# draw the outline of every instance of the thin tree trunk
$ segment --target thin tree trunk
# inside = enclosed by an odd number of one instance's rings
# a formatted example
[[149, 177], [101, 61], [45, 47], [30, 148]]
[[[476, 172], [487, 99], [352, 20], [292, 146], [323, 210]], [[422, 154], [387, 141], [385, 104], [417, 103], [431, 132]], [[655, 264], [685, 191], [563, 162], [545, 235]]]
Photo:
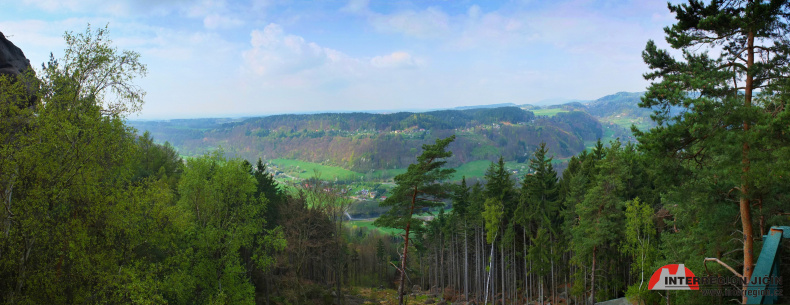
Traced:
[[415, 185], [414, 189], [408, 221], [406, 226], [404, 238], [405, 239], [404, 246], [403, 255], [401, 265], [401, 269], [400, 282], [398, 291], [399, 297], [399, 304], [402, 305], [404, 304], [403, 295], [404, 297], [404, 287], [407, 257], [408, 252], [409, 238], [411, 219], [410, 219], [415, 207], [417, 192], [417, 188]]
[[[504, 264], [505, 262], [504, 251], [505, 253], [504, 244], [505, 246], [504, 239], [500, 244], [501, 249], [500, 253], [501, 279], [501, 297], [503, 300], [505, 296], [505, 286], [506, 288], [505, 279], [505, 268]], [[503, 302], [502, 302], [504, 305], [504, 299]]]
[[594, 305], [595, 301], [595, 283], [596, 263], [596, 252], [597, 246], [593, 246], [592, 258], [592, 262], [591, 281], [591, 296], [592, 302]]
[[468, 278], [469, 280], [468, 268], [469, 264], [468, 263], [468, 239], [467, 232], [468, 234], [466, 219], [464, 222], [464, 297], [465, 295], [464, 300], [468, 302], [469, 292], [469, 287]]
[[554, 244], [550, 245], [550, 251], [551, 255], [550, 259], [551, 265], [551, 282], [552, 304], [556, 302], [556, 291], [555, 287], [556, 287], [555, 283], [554, 268], [554, 257], [553, 252], [554, 246], [552, 245]]
[[[753, 256], [753, 237], [750, 200], [748, 199], [750, 185], [748, 179], [750, 168], [749, 152], [750, 148], [748, 142], [744, 140], [742, 151], [742, 172], [741, 195], [739, 203], [744, 237], [744, 256], [743, 277], [750, 278], [752, 274], [754, 261]], [[751, 71], [754, 64], [754, 32], [749, 29], [747, 41], [747, 49], [748, 53], [747, 62], [747, 72], [745, 88], [745, 97], [744, 106], [747, 110], [751, 108], [753, 84], [753, 72]], [[750, 126], [749, 120], [743, 122], [744, 133], [748, 133]], [[742, 302], [746, 304], [747, 298], [747, 294], [743, 294]], [[742, 288], [745, 292], [747, 286], [745, 283]]]
[[440, 262], [439, 260], [440, 266], [439, 265], [440, 275], [440, 285], [442, 290], [446, 287], [445, 282], [445, 269], [446, 269], [444, 265], [444, 247], [443, 232], [442, 234], [440, 230], [440, 240], [439, 244], [440, 254]]
[[523, 245], [524, 271], [525, 280], [524, 285], [525, 289], [524, 290], [524, 295], [529, 301], [529, 287], [527, 263], [527, 241], [526, 228], [522, 226], [523, 233], [523, 237], [524, 241]]
[[493, 271], [493, 266], [494, 248], [496, 239], [498, 232], [498, 230], [495, 234], [495, 237], [493, 243], [492, 241], [491, 249], [491, 253], [489, 257], [489, 267], [488, 278], [486, 284], [485, 291], [486, 289], [485, 295], [485, 299], [484, 304], [487, 304], [488, 296], [489, 293], [488, 288], [489, 284], [491, 281], [491, 271]]

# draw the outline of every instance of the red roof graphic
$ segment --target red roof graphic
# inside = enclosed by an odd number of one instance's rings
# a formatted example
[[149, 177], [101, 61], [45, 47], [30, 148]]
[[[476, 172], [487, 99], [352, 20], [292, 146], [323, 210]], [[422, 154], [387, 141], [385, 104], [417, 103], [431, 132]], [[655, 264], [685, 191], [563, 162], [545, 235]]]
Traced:
[[699, 285], [693, 272], [687, 268], [682, 264], [669, 264], [660, 268], [654, 272], [650, 279], [648, 288], [651, 290], [699, 290]]

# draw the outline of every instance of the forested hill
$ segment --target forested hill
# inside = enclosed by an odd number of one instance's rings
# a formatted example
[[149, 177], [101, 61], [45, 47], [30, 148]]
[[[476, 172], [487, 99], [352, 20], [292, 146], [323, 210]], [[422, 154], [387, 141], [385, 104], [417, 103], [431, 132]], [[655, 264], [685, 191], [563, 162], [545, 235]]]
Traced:
[[653, 110], [639, 107], [639, 103], [645, 92], [619, 92], [615, 94], [608, 95], [593, 101], [584, 104], [587, 112], [605, 122], [609, 122], [617, 124], [623, 127], [629, 128], [632, 123], [641, 129], [646, 129], [655, 125], [650, 118]]
[[[209, 119], [154, 121], [134, 121], [129, 123], [141, 132], [150, 131], [156, 140], [171, 142], [184, 156], [198, 155], [222, 147], [226, 153], [250, 160], [283, 158], [300, 160], [342, 167], [361, 172], [377, 169], [403, 168], [413, 161], [423, 144], [455, 133], [459, 138], [451, 146], [454, 156], [449, 162], [452, 167], [475, 160], [494, 160], [501, 155], [507, 160], [523, 161], [541, 142], [546, 142], [552, 154], [559, 158], [570, 157], [591, 146], [596, 139], [602, 138], [606, 141], [619, 137], [626, 141], [632, 139], [626, 128], [607, 122], [602, 125], [598, 118], [590, 114], [595, 105], [588, 107], [575, 102], [552, 109], [537, 109], [526, 105], [492, 108], [476, 107], [469, 109], [440, 110], [420, 113], [402, 112], [384, 114], [362, 113], [284, 114], [233, 121], [228, 119]], [[596, 112], [605, 115], [607, 108]], [[629, 101], [635, 107], [638, 99]]]
[[489, 109], [447, 110], [432, 111], [423, 113], [401, 112], [389, 114], [355, 113], [332, 113], [295, 115], [291, 114], [271, 116], [251, 119], [237, 123], [230, 124], [225, 128], [240, 125], [249, 126], [254, 129], [275, 130], [290, 130], [296, 132], [301, 130], [324, 131], [334, 130], [341, 131], [373, 130], [380, 131], [391, 131], [421, 129], [445, 129], [468, 128], [483, 125], [490, 125], [499, 123], [510, 124], [523, 124], [528, 123], [534, 119], [534, 113], [515, 107], [502, 107]]

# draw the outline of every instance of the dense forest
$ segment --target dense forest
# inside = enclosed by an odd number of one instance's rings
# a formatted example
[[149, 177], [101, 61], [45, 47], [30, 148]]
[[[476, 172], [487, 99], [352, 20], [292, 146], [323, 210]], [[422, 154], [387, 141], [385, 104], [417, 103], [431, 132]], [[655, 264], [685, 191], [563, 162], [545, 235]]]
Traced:
[[[483, 109], [447, 110], [418, 113], [405, 112], [389, 114], [345, 113], [294, 115], [278, 115], [221, 124], [205, 130], [184, 125], [198, 123], [185, 120], [173, 122], [132, 122], [138, 129], [150, 131], [154, 137], [169, 142], [186, 155], [199, 155], [221, 146], [229, 155], [251, 160], [283, 158], [300, 160], [337, 166], [361, 172], [377, 169], [405, 168], [419, 153], [420, 145], [455, 134], [459, 137], [450, 148], [456, 153], [450, 164], [455, 166], [475, 160], [496, 160], [500, 155], [509, 160], [525, 160], [529, 153], [543, 141], [561, 157], [569, 157], [585, 149], [585, 145], [603, 136], [601, 124], [597, 119], [582, 111], [560, 112], [553, 116], [535, 116], [532, 112], [516, 107], [500, 107]], [[620, 128], [621, 133], [625, 134], [626, 129]]]
[[[137, 53], [114, 48], [106, 27], [64, 34], [67, 47], [62, 58], [53, 58], [36, 71], [28, 67], [0, 78], [0, 304], [116, 304], [120, 303], [171, 304], [589, 304], [622, 297], [639, 304], [718, 304], [746, 302], [746, 297], [648, 289], [649, 275], [666, 264], [684, 264], [696, 274], [751, 277], [767, 230], [774, 225], [789, 225], [790, 125], [787, 28], [790, 5], [784, 2], [694, 2], [669, 6], [678, 23], [666, 29], [668, 43], [684, 55], [678, 60], [649, 40], [642, 56], [652, 71], [644, 76], [652, 83], [641, 99], [639, 111], [651, 112], [649, 128], [631, 127], [635, 140], [600, 141], [600, 122], [585, 111], [567, 111], [548, 117], [518, 108], [465, 109], [422, 113], [285, 115], [229, 122], [179, 140], [179, 150], [209, 138], [224, 146], [184, 160], [175, 145], [155, 143], [156, 134], [141, 133], [126, 124], [126, 117], [142, 107], [145, 91], [132, 82], [147, 71]], [[275, 180], [259, 154], [307, 154], [320, 150], [352, 168], [403, 167], [406, 171], [395, 176], [372, 229], [349, 225], [347, 212], [354, 203], [346, 185], [316, 177], [286, 185]], [[452, 165], [480, 159], [493, 159], [483, 179], [451, 181]], [[530, 170], [517, 177], [505, 167], [505, 159], [521, 157]], [[571, 104], [561, 107], [613, 107], [628, 94], [595, 105]], [[477, 156], [475, 148], [493, 141], [498, 149]], [[552, 161], [557, 156], [570, 158], [561, 172]], [[783, 243], [779, 259], [790, 260], [790, 245]], [[790, 269], [782, 268], [780, 275], [787, 278]], [[585, 151], [586, 140], [595, 143]]]

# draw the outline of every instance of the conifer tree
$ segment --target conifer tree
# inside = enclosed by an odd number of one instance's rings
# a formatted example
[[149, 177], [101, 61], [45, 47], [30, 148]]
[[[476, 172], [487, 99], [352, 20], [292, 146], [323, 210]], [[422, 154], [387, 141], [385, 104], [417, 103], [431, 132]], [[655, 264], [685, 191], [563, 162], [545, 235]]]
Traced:
[[681, 167], [665, 167], [677, 182], [684, 174], [711, 180], [703, 187], [714, 188], [720, 204], [725, 200], [737, 200], [740, 220], [743, 240], [743, 276], [750, 277], [754, 263], [754, 250], [753, 211], [755, 203], [765, 204], [760, 197], [772, 197], [767, 193], [770, 184], [782, 177], [770, 166], [778, 147], [786, 147], [787, 137], [772, 126], [786, 125], [786, 100], [789, 71], [786, 66], [790, 60], [790, 41], [785, 37], [790, 25], [787, 17], [790, 12], [790, 5], [785, 1], [730, 1], [714, 0], [708, 4], [693, 0], [687, 4], [669, 5], [669, 10], [676, 14], [677, 23], [665, 29], [667, 43], [682, 53], [683, 59], [678, 60], [665, 50], [660, 50], [653, 41], [648, 41], [643, 57], [652, 71], [643, 76], [653, 82], [641, 102], [641, 107], [652, 107], [657, 127], [645, 133], [634, 130], [646, 151], [680, 162]]
[[403, 305], [406, 266], [409, 243], [413, 220], [413, 214], [426, 208], [443, 206], [442, 200], [448, 197], [448, 186], [443, 183], [455, 171], [451, 169], [444, 169], [445, 159], [452, 156], [452, 152], [446, 151], [446, 147], [455, 139], [454, 135], [444, 139], [437, 139], [434, 145], [425, 144], [421, 155], [417, 157], [417, 163], [409, 165], [406, 173], [398, 175], [394, 179], [396, 187], [391, 190], [391, 196], [379, 204], [384, 207], [391, 208], [373, 223], [378, 226], [397, 228], [404, 230], [404, 248], [400, 267], [399, 304]]
[[605, 158], [596, 164], [598, 170], [591, 188], [585, 194], [582, 201], [576, 204], [575, 209], [578, 216], [578, 223], [572, 228], [573, 240], [573, 246], [576, 257], [577, 263], [585, 264], [589, 261], [591, 265], [591, 296], [595, 303], [596, 287], [596, 273], [600, 268], [599, 263], [603, 253], [613, 252], [612, 246], [619, 243], [619, 236], [622, 229], [622, 217], [623, 193], [625, 189], [624, 181], [628, 179], [628, 169], [621, 160], [620, 145], [619, 141], [614, 141], [605, 153]]
[[538, 147], [530, 160], [529, 167], [532, 173], [525, 175], [522, 185], [522, 194], [525, 202], [532, 207], [529, 209], [530, 218], [539, 223], [539, 227], [544, 227], [551, 231], [551, 234], [556, 234], [554, 226], [557, 219], [557, 214], [559, 210], [558, 202], [558, 195], [557, 174], [554, 170], [551, 162], [553, 158], [547, 156], [548, 150], [544, 142]]
[[527, 227], [530, 222], [535, 229], [530, 237], [533, 241], [527, 253], [530, 260], [534, 265], [530, 272], [538, 274], [542, 293], [542, 286], [543, 277], [547, 275], [553, 266], [554, 256], [560, 252], [555, 250], [557, 246], [558, 236], [559, 213], [557, 176], [551, 163], [553, 158], [547, 156], [548, 150], [545, 143], [541, 143], [534, 153], [529, 163], [530, 173], [525, 175], [521, 188], [522, 203], [519, 207], [525, 210], [519, 214], [525, 214], [523, 222]]

